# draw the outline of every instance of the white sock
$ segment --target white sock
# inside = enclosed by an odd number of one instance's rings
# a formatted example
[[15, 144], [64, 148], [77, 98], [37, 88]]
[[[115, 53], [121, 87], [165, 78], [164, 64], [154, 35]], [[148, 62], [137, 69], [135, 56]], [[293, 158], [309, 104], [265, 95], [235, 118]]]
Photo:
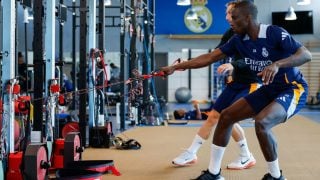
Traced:
[[211, 154], [209, 166], [208, 168], [210, 173], [211, 172], [213, 174], [218, 174], [220, 172], [221, 164], [225, 149], [227, 148], [219, 146], [212, 144], [211, 147]]
[[240, 149], [240, 155], [244, 157], [248, 157], [250, 156], [250, 152], [248, 147], [246, 139], [244, 137], [244, 139], [237, 142], [238, 145]]
[[194, 138], [192, 143], [188, 149], [189, 152], [195, 154], [196, 154], [201, 146], [205, 141], [205, 139], [204, 139], [200, 136], [197, 134], [196, 135]]
[[267, 162], [268, 168], [268, 170], [272, 177], [277, 178], [279, 178], [281, 175], [278, 161], [278, 157], [277, 159], [271, 162]]

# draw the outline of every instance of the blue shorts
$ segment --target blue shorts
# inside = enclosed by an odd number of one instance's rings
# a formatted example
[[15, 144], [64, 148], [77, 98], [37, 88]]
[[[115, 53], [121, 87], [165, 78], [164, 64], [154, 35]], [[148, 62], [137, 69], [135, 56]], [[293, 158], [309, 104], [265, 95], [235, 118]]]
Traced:
[[298, 82], [294, 81], [287, 84], [272, 84], [265, 86], [260, 87], [258, 90], [245, 97], [247, 101], [256, 113], [258, 113], [269, 104], [274, 101], [282, 105], [287, 112], [287, 119], [294, 115], [302, 108], [303, 108], [307, 101], [308, 89], [308, 84], [304, 81]]
[[257, 83], [245, 84], [233, 82], [232, 82], [228, 84], [219, 96], [218, 98], [212, 107], [212, 109], [216, 110], [217, 112], [221, 113], [222, 110], [228, 107], [236, 101], [242, 97], [243, 97], [253, 92], [259, 88], [261, 84]]

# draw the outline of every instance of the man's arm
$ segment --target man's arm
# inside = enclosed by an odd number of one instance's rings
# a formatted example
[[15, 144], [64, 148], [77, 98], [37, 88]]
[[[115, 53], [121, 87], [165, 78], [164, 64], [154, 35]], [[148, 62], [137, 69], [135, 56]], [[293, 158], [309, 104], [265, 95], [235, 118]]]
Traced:
[[226, 57], [219, 48], [211, 52], [206, 54], [201, 55], [188, 61], [187, 61], [170, 66], [168, 66], [160, 68], [164, 73], [168, 75], [172, 74], [175, 70], [180, 69], [195, 69], [204, 67], [209, 65], [217, 61]]
[[275, 62], [268, 66], [261, 72], [256, 75], [263, 77], [262, 78], [262, 82], [263, 80], [264, 84], [268, 84], [272, 82], [280, 67], [281, 68], [296, 67], [311, 61], [312, 56], [310, 52], [303, 46], [302, 46], [292, 55], [288, 57]]
[[202, 115], [199, 105], [200, 104], [196, 101], [194, 101], [193, 104], [194, 107], [196, 112], [196, 119], [198, 120], [202, 120]]
[[276, 62], [275, 62], [279, 68], [294, 67], [296, 67], [304, 64], [312, 60], [312, 56], [309, 50], [308, 50], [303, 46], [302, 46], [292, 55], [287, 58], [280, 60]]

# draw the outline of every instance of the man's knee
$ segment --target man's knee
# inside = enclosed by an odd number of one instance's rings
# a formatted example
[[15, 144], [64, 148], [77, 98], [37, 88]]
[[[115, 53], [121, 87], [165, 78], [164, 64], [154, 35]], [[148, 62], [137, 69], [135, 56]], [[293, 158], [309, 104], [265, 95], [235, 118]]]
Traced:
[[254, 119], [255, 119], [255, 125], [256, 131], [264, 131], [268, 130], [277, 125], [285, 121], [286, 117], [286, 113], [276, 112], [275, 113], [271, 113], [265, 114], [261, 113], [257, 115]]
[[218, 122], [224, 125], [228, 125], [236, 123], [232, 121], [235, 119], [232, 117], [232, 113], [231, 113], [226, 109], [221, 112], [219, 121], [220, 121], [222, 122]]
[[212, 126], [216, 125], [220, 117], [220, 113], [219, 113], [216, 111], [212, 110], [209, 115], [207, 119], [207, 122], [206, 123], [210, 124]]
[[266, 119], [255, 118], [255, 128], [256, 134], [259, 134], [264, 133], [269, 129], [268, 126], [269, 124], [266, 120]]

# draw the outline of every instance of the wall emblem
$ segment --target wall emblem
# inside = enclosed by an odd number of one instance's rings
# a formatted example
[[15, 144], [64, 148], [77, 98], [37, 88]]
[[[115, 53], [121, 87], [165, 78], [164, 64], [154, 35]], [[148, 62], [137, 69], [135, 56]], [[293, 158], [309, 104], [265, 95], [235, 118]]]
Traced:
[[[209, 9], [204, 5], [208, 4], [206, 0], [193, 0], [192, 3], [192, 7], [188, 9], [185, 13], [184, 17], [184, 21], [187, 28], [191, 31], [195, 33], [202, 33], [206, 31], [211, 27], [212, 23], [212, 15]], [[187, 18], [192, 12], [196, 14], [197, 18], [195, 19], [189, 19]]]

